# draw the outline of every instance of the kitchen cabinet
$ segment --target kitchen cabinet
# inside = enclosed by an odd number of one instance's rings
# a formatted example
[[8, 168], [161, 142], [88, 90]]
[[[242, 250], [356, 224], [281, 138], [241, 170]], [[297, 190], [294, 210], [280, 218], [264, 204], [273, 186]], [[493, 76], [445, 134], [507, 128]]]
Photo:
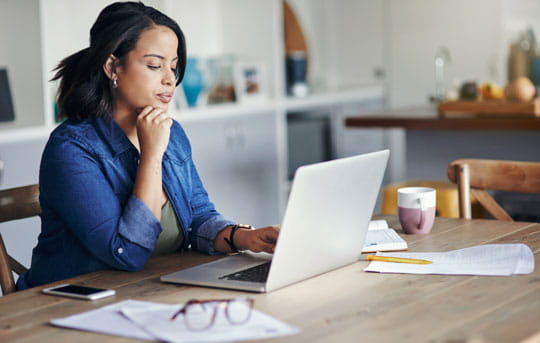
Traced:
[[226, 216], [238, 222], [250, 224], [258, 227], [277, 224], [279, 219], [279, 196], [278, 157], [276, 127], [278, 123], [276, 113], [272, 111], [262, 111], [239, 116], [219, 117], [196, 120], [180, 121], [191, 141], [193, 157], [204, 185], [208, 192], [211, 200], [219, 211]]

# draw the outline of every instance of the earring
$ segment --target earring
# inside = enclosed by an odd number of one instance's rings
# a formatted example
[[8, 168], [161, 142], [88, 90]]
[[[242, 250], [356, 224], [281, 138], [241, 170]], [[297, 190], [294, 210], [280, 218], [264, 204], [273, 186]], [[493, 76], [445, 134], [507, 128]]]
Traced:
[[117, 79], [112, 79], [112, 87], [116, 89], [118, 86], [118, 84]]

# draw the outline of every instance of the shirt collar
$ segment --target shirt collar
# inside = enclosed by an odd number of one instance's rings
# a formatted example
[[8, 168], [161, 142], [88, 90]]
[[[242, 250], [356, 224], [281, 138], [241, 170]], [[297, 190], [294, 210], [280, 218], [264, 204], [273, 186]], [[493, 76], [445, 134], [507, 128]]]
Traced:
[[104, 141], [110, 146], [116, 156], [130, 149], [136, 149], [116, 122], [112, 119], [98, 117], [95, 119], [96, 127], [98, 132], [101, 136]]

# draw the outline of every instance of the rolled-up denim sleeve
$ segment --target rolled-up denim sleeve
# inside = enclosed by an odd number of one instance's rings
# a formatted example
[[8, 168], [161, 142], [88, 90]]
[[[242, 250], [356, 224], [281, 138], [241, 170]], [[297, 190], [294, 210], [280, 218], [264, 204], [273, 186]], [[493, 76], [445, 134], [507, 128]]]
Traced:
[[220, 253], [214, 249], [214, 241], [218, 233], [225, 228], [230, 225], [235, 223], [219, 214], [211, 216], [203, 223], [199, 226], [192, 229], [191, 237], [192, 239], [192, 245], [193, 249], [200, 251], [205, 252], [211, 255]]
[[98, 259], [113, 268], [132, 271], [140, 270], [148, 260], [161, 230], [160, 223], [147, 206], [139, 199], [133, 195], [129, 195], [126, 203], [122, 205], [119, 199], [103, 170], [101, 163], [116, 163], [112, 161], [105, 161], [76, 140], [63, 137], [51, 139], [44, 152], [40, 173], [40, 189], [42, 201], [64, 221], [82, 246]]
[[216, 210], [214, 205], [209, 199], [208, 194], [201, 181], [193, 161], [190, 161], [190, 173], [192, 181], [193, 193], [191, 201], [191, 205], [193, 216], [191, 226], [190, 239], [193, 249], [213, 255], [219, 253], [214, 248], [214, 241], [218, 233], [229, 225], [234, 225], [235, 222], [222, 215]]
[[[159, 225], [156, 227], [157, 220], [146, 204], [143, 203], [140, 199], [133, 195], [132, 194], [124, 208], [123, 215], [120, 217], [118, 227], [118, 233], [124, 238], [149, 250], [153, 250], [156, 242], [156, 237], [160, 232]], [[135, 228], [143, 228], [141, 229], [133, 229]]]

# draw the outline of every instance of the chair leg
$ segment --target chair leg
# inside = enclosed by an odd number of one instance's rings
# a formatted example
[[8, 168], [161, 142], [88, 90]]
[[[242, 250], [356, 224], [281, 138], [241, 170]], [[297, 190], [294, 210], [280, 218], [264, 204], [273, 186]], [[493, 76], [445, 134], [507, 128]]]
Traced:
[[4, 295], [12, 293], [16, 291], [15, 284], [11, 268], [9, 263], [9, 259], [1, 234], [0, 237], [0, 284], [3, 294]]
[[483, 207], [497, 220], [510, 221], [514, 221], [510, 216], [485, 190], [481, 190], [473, 188], [472, 187], [471, 191], [478, 200]]
[[18, 275], [20, 275], [28, 270], [25, 266], [20, 263], [11, 256], [8, 254], [9, 263], [12, 270]]
[[459, 164], [455, 166], [456, 170], [459, 200], [459, 206], [460, 218], [465, 219], [471, 219], [471, 207], [470, 194], [469, 173], [469, 169], [467, 164]]

